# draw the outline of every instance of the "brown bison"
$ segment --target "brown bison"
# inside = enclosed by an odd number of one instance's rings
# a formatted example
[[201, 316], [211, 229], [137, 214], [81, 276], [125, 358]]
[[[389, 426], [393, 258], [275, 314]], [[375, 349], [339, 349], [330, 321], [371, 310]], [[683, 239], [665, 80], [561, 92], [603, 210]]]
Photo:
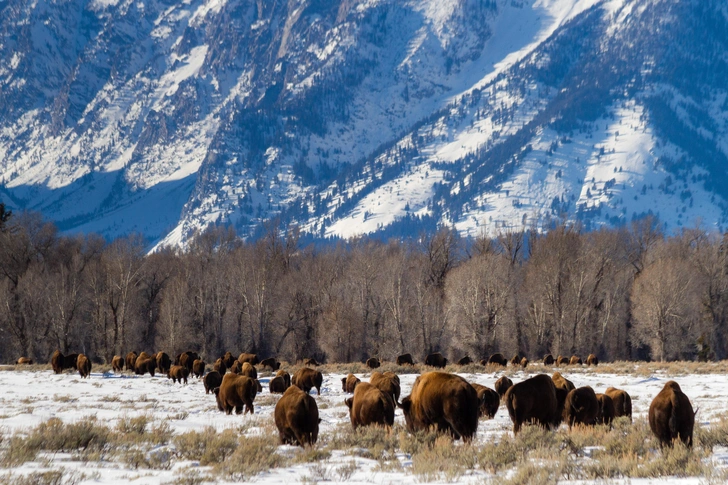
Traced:
[[366, 360], [366, 366], [371, 369], [375, 369], [380, 367], [381, 365], [380, 360], [374, 357], [372, 357]]
[[196, 359], [193, 363], [193, 368], [192, 372], [195, 377], [200, 378], [204, 376], [206, 364], [203, 360], [199, 359]]
[[438, 431], [451, 434], [455, 440], [461, 438], [466, 441], [471, 441], [477, 431], [479, 411], [479, 404], [476, 391], [466, 380], [459, 376], [443, 372], [433, 371], [418, 376], [413, 385], [411, 394], [403, 399], [400, 405], [403, 411], [408, 430], [413, 433], [436, 426]]
[[394, 373], [389, 371], [384, 373], [378, 372], [372, 372], [369, 383], [384, 392], [390, 395], [395, 403], [398, 403], [401, 391], [400, 378]]
[[260, 363], [261, 366], [265, 368], [267, 367], [271, 370], [276, 371], [280, 369], [280, 362], [276, 361], [277, 360], [273, 357], [268, 357], [270, 358], [263, 359]]
[[284, 393], [290, 385], [290, 377], [288, 373], [285, 373], [285, 376], [289, 376], [287, 380], [283, 375], [278, 375], [271, 379], [269, 383], [269, 387], [270, 393]]
[[320, 420], [316, 403], [313, 397], [296, 386], [291, 386], [284, 393], [275, 406], [274, 415], [275, 424], [278, 430], [281, 443], [301, 446], [314, 445], [317, 440]]
[[156, 354], [155, 360], [156, 359], [157, 368], [161, 374], [166, 374], [171, 367], [172, 363], [170, 356], [164, 352], [162, 350]]
[[517, 354], [515, 354], [510, 361], [510, 364], [515, 367], [520, 365], [521, 357]]
[[315, 387], [319, 396], [320, 394], [320, 389], [323, 382], [323, 377], [321, 372], [310, 368], [305, 367], [298, 370], [291, 378], [291, 384], [301, 389], [307, 393], [313, 388]]
[[226, 352], [222, 358], [223, 361], [228, 369], [232, 368], [233, 364], [237, 359], [230, 353], [232, 352]]
[[245, 413], [254, 414], [254, 407], [253, 402], [258, 391], [258, 384], [255, 380], [248, 377], [232, 374], [226, 374], [222, 379], [220, 386], [214, 389], [219, 409], [229, 415], [235, 409], [236, 414], [242, 414], [245, 406]]
[[90, 360], [87, 356], [83, 354], [79, 354], [77, 358], [77, 369], [82, 379], [83, 378], [87, 378], [90, 376], [91, 370], [92, 365]]
[[72, 354], [65, 356], [59, 351], [57, 349], [53, 354], [51, 359], [51, 363], [54, 373], [59, 374], [66, 369], [73, 369], [77, 370], [77, 362], [78, 354]]
[[25, 357], [21, 357], [16, 361], [16, 365], [31, 365], [33, 364], [33, 360], [31, 358]]
[[255, 365], [259, 364], [259, 359], [257, 355], [258, 354], [248, 353], [241, 353], [238, 358], [238, 360], [241, 364], [241, 365], [247, 362], [254, 366]]
[[496, 415], [500, 402], [500, 397], [497, 392], [485, 386], [475, 383], [470, 383], [476, 391], [479, 402], [479, 414], [482, 418], [484, 416], [491, 419]]
[[291, 384], [291, 377], [287, 371], [283, 370], [278, 370], [276, 374], [276, 377], [283, 377], [284, 380], [286, 384], [286, 390]]
[[135, 374], [139, 375], [143, 375], [149, 373], [153, 378], [155, 375], [156, 365], [156, 361], [147, 355], [145, 357], [143, 352], [135, 361]]
[[192, 351], [188, 351], [178, 355], [175, 364], [185, 366], [192, 374], [193, 370], [194, 362], [200, 358], [199, 354]]
[[126, 370], [131, 371], [135, 371], [135, 365], [138, 355], [136, 352], [132, 351], [127, 354], [125, 360]]
[[115, 355], [112, 359], [112, 369], [115, 373], [123, 371], [124, 365], [124, 358], [118, 355]]
[[689, 399], [682, 391], [677, 382], [673, 381], [668, 381], [652, 402], [649, 409], [649, 423], [652, 431], [659, 441], [661, 446], [672, 446], [674, 440], [680, 439], [686, 446], [691, 447], [692, 443], [695, 414]]
[[[176, 382], [187, 384], [188, 381], [189, 371], [186, 366], [178, 365], [172, 365], [167, 373], [167, 378], [172, 379], [174, 383], [178, 383]], [[205, 387], [207, 391], [207, 385], [205, 380]]]
[[230, 368], [230, 372], [234, 374], [241, 374], [242, 370], [242, 365], [239, 361], [235, 360]]
[[604, 392], [613, 400], [614, 410], [614, 417], [616, 418], [626, 416], [632, 421], [632, 404], [630, 395], [626, 392], [622, 390], [610, 387]]
[[203, 384], [207, 395], [210, 392], [214, 392], [214, 389], [219, 387], [222, 383], [223, 375], [216, 371], [211, 371], [205, 375], [203, 379]]
[[472, 359], [468, 356], [465, 356], [458, 360], [457, 365], [462, 366], [469, 365], [472, 363]]
[[569, 391], [564, 402], [563, 417], [570, 429], [575, 425], [579, 424], [584, 425], [595, 425], [599, 409], [599, 404], [595, 393], [590, 386], [585, 386]]
[[559, 425], [561, 421], [561, 415], [558, 405], [555, 386], [551, 378], [543, 373], [513, 385], [506, 393], [504, 399], [510, 417], [513, 423], [514, 435], [519, 432], [523, 424], [532, 421], [548, 429]]
[[550, 366], [554, 365], [555, 361], [552, 355], [550, 354], [548, 354], [544, 356], [543, 360], [543, 364], [546, 365]]
[[568, 365], [570, 361], [571, 360], [567, 357], [566, 357], [559, 355], [556, 360], [555, 364], [558, 366]]
[[506, 366], [508, 362], [506, 358], [500, 353], [495, 353], [490, 356], [488, 360], [488, 364], [493, 365], [497, 365], [505, 367]]
[[218, 358], [213, 365], [213, 370], [217, 372], [222, 376], [223, 375], [227, 372], [227, 367], [223, 359], [224, 358]]
[[391, 395], [368, 383], [366, 382], [358, 384], [354, 392], [354, 396], [345, 400], [345, 403], [349, 409], [351, 425], [355, 429], [360, 426], [379, 425], [387, 427], [391, 427], [394, 421], [395, 405]]
[[342, 388], [343, 392], [348, 393], [353, 393], [357, 385], [361, 382], [359, 378], [357, 378], [354, 374], [350, 373], [344, 378], [342, 378]]
[[525, 369], [528, 365], [529, 364], [529, 360], [525, 357], [523, 357], [520, 363], [521, 367]]
[[574, 355], [570, 358], [569, 363], [569, 365], [582, 365], [583, 363], [581, 358], [575, 355]]
[[243, 363], [241, 368], [240, 375], [246, 376], [252, 379], [257, 379], [257, 371], [255, 367], [246, 361], [245, 363]]
[[501, 399], [504, 397], [508, 389], [513, 386], [513, 382], [506, 376], [501, 376], [495, 383], [494, 388], [497, 393]]
[[563, 414], [564, 404], [567, 396], [569, 392], [575, 388], [574, 384], [569, 380], [563, 377], [559, 372], [555, 372], [552, 377], [552, 380], [556, 388], [557, 400], [559, 411], [559, 415]]
[[606, 394], [597, 393], [596, 395], [598, 403], [598, 411], [596, 420], [597, 424], [611, 425], [612, 422], [615, 416], [615, 410], [613, 400]]
[[596, 366], [598, 365], [598, 359], [596, 355], [594, 354], [589, 354], [588, 358], [587, 356], [586, 364], [589, 366], [593, 365]]
[[396, 364], [400, 366], [407, 365], [414, 365], [414, 361], [411, 354], [410, 353], [406, 353], [406, 354], [399, 355], [396, 360]]
[[432, 353], [427, 356], [425, 360], [425, 365], [434, 367], [439, 368], [444, 368], [447, 364], [447, 359], [440, 353]]
[[307, 358], [303, 360], [303, 365], [308, 366], [319, 366], [320, 364], [316, 359], [312, 358]]

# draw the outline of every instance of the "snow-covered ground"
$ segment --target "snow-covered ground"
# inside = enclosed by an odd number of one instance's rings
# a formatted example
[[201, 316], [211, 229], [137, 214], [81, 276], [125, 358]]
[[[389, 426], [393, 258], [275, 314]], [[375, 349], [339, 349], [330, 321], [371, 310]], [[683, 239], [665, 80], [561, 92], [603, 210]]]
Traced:
[[[210, 426], [220, 431], [227, 429], [245, 429], [247, 433], [271, 432], [272, 415], [277, 397], [268, 394], [268, 377], [260, 377], [265, 390], [256, 397], [255, 415], [226, 415], [218, 411], [213, 394], [206, 395], [201, 380], [191, 378], [188, 385], [174, 384], [163, 376], [149, 377], [92, 373], [90, 379], [83, 380], [76, 374], [55, 375], [49, 371], [0, 371], [0, 437], [23, 432], [54, 416], [67, 423], [85, 420], [94, 415], [99, 424], [115, 427], [119, 419], [145, 415], [154, 422], [166, 421], [176, 434], [192, 430], [201, 431]], [[70, 454], [59, 453], [15, 468], [0, 468], [0, 483], [6, 475], [64, 468], [70, 473], [76, 472], [78, 483], [165, 483], [178, 479], [199, 466], [196, 462], [174, 460], [170, 468], [161, 470], [133, 469], [131, 465], [105, 460], [82, 462], [72, 460]], [[632, 396], [635, 421], [645, 420], [650, 402], [670, 377], [661, 371], [648, 376], [602, 373], [599, 368], [583, 368], [576, 370], [560, 369], [577, 387], [587, 385], [602, 393], [610, 385], [626, 390]], [[698, 409], [697, 421], [707, 427], [725, 413], [728, 399], [728, 374], [700, 374], [674, 377]], [[350, 483], [416, 483], [422, 480], [411, 472], [412, 460], [404, 453], [398, 453], [403, 471], [382, 471], [375, 460], [349, 456], [345, 451], [335, 452], [323, 464], [331, 469], [355, 461], [357, 468], [345, 482]], [[321, 419], [320, 439], [349, 421], [341, 385], [342, 374], [325, 374], [321, 396], [313, 394], [319, 406]], [[310, 478], [312, 468], [322, 464], [303, 463], [274, 469], [256, 476], [252, 481], [258, 483], [302, 482]], [[498, 440], [500, 436], [511, 433], [512, 426], [505, 407], [501, 406], [493, 420], [480, 420], [477, 441], [484, 443]], [[467, 380], [492, 387], [499, 376], [508, 373], [516, 383], [543, 370], [537, 365], [527, 371], [477, 374], [462, 374]], [[728, 450], [716, 446], [711, 461], [719, 470], [728, 464]], [[457, 479], [459, 483], [482, 482], [492, 477], [479, 469]], [[417, 374], [402, 374], [402, 397], [409, 393]], [[668, 482], [686, 484], [701, 483], [699, 478], [677, 478]], [[627, 482], [642, 484], [664, 482], [665, 480], [632, 479]], [[277, 451], [287, 455], [297, 452], [291, 446], [283, 446]], [[396, 423], [404, 424], [402, 413], [398, 408], [395, 419]], [[338, 481], [335, 473], [330, 473], [327, 480]], [[203, 476], [207, 467], [198, 467]], [[363, 380], [369, 379], [367, 374], [359, 374]]]

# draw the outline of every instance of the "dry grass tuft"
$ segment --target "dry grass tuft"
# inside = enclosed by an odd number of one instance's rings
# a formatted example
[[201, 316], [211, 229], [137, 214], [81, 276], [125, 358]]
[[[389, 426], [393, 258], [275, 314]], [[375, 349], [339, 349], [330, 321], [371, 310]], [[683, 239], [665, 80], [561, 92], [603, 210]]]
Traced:
[[239, 441], [239, 436], [234, 430], [225, 430], [219, 433], [212, 427], [207, 427], [202, 432], [190, 431], [174, 437], [173, 442], [175, 446], [177, 454], [184, 459], [189, 460], [199, 460], [200, 465], [206, 465], [222, 463], [227, 458], [237, 449]]
[[270, 432], [260, 436], [243, 437], [238, 442], [238, 446], [232, 454], [214, 467], [214, 472], [228, 479], [236, 481], [244, 481], [260, 473], [282, 465], [284, 461], [282, 456], [277, 453], [278, 437]]

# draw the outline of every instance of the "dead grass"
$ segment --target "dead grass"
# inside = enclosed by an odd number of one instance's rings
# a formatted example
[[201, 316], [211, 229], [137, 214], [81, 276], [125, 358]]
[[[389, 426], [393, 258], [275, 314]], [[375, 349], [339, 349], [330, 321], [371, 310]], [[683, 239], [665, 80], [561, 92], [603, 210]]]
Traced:
[[283, 456], [277, 453], [278, 441], [278, 434], [265, 433], [259, 436], [250, 436], [241, 438], [234, 452], [228, 457], [213, 467], [213, 471], [224, 478], [235, 481], [244, 481], [264, 471], [281, 466], [284, 462]]
[[172, 439], [176, 449], [176, 453], [183, 459], [199, 461], [200, 465], [208, 465], [221, 463], [234, 452], [237, 447], [240, 439], [238, 433], [232, 430], [225, 430], [219, 433], [213, 427], [209, 427], [201, 432], [191, 431], [176, 436]]

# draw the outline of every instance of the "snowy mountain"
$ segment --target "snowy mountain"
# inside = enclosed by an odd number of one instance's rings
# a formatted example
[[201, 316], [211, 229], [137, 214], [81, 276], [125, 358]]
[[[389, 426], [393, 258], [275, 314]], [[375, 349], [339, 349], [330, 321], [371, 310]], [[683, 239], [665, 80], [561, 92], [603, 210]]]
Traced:
[[4, 0], [0, 2], [0, 198], [13, 209], [40, 210], [66, 231], [97, 231], [109, 237], [140, 231], [152, 242], [179, 244], [210, 223], [232, 224], [241, 234], [255, 235], [269, 218], [300, 225], [315, 236], [350, 236], [364, 232], [411, 233], [444, 221], [466, 234], [544, 224], [563, 216], [584, 221], [589, 227], [620, 224], [651, 210], [670, 229], [697, 223], [722, 230], [726, 224], [728, 130], [728, 6], [717, 0], [294, 0], [287, 1], [199, 0], [171, 1], [83, 0]]

